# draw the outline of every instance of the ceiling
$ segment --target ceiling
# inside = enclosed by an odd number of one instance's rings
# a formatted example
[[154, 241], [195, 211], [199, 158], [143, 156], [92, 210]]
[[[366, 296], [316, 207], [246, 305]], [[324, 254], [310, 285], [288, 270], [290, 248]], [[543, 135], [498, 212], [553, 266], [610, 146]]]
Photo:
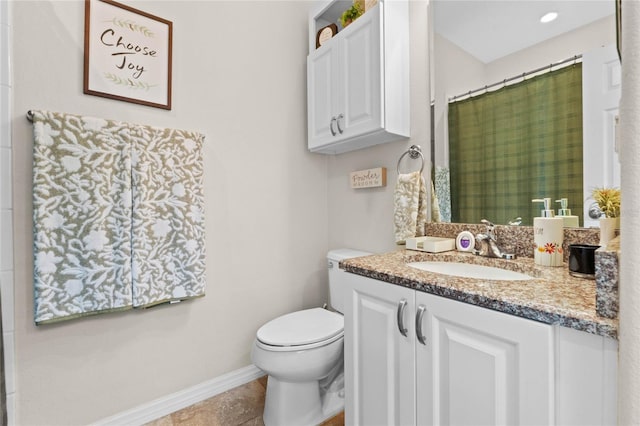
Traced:
[[[508, 0], [498, 1], [476, 0], [432, 0], [436, 32], [483, 62], [487, 63], [512, 53], [605, 17], [615, 14], [615, 0], [561, 0], [557, 1], [535, 0]], [[540, 18], [549, 11], [559, 12], [558, 19], [546, 24], [539, 23]]]

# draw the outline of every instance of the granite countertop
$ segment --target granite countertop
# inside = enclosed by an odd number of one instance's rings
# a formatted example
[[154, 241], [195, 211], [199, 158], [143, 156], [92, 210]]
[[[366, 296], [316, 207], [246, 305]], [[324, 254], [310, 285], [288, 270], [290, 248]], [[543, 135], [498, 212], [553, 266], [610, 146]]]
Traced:
[[[532, 258], [518, 258], [514, 260], [493, 259], [476, 256], [470, 253], [450, 252], [434, 254], [410, 250], [399, 250], [394, 252], [348, 259], [340, 261], [340, 267], [348, 272], [395, 284], [521, 317], [551, 324], [555, 324], [594, 334], [613, 338], [617, 338], [618, 320], [599, 316], [596, 311], [596, 281], [570, 276], [566, 267], [546, 267], [535, 265]], [[420, 261], [454, 261], [498, 267], [531, 275], [535, 279], [522, 281], [496, 281], [457, 277], [423, 271], [407, 266], [406, 263]]]

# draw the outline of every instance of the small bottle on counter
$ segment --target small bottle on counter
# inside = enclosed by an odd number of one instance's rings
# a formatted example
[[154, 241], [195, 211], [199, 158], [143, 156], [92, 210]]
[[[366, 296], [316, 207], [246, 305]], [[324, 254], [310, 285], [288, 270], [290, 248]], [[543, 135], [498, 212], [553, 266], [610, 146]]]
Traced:
[[579, 227], [579, 217], [571, 214], [571, 209], [568, 208], [568, 198], [562, 198], [556, 201], [556, 203], [560, 203], [560, 207], [558, 210], [558, 216], [563, 219], [564, 227]]
[[544, 198], [542, 199], [533, 199], [532, 202], [540, 202], [544, 203], [544, 208], [541, 212], [541, 216], [533, 218], [534, 243], [535, 241], [534, 256], [534, 260], [536, 264], [543, 266], [563, 266], [563, 251], [562, 247], [564, 232], [564, 220], [560, 217], [555, 217], [554, 212], [550, 207], [551, 198]]

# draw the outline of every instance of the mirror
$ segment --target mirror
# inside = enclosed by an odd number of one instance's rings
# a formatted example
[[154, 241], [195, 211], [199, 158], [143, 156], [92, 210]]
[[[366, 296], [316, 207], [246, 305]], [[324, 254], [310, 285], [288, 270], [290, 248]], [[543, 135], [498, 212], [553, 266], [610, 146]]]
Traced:
[[[437, 195], [443, 190], [437, 183], [442, 180], [442, 172], [449, 171], [449, 157], [447, 112], [449, 99], [482, 88], [478, 93], [485, 93], [484, 88], [513, 77], [513, 83], [522, 82], [515, 77], [539, 68], [545, 68], [577, 55], [583, 55], [583, 125], [583, 165], [583, 199], [569, 200], [569, 208], [583, 216], [582, 227], [597, 226], [597, 219], [589, 219], [590, 193], [594, 187], [620, 186], [619, 165], [615, 148], [615, 126], [619, 93], [620, 71], [616, 48], [615, 2], [608, 0], [574, 0], [552, 1], [527, 0], [515, 1], [453, 0], [432, 0], [430, 4], [432, 44], [430, 53], [432, 110], [432, 159], [436, 174]], [[618, 90], [617, 98], [606, 100], [595, 97], [591, 92], [597, 92], [602, 81]], [[559, 13], [556, 20], [543, 25], [539, 19], [550, 10]], [[594, 68], [593, 61], [599, 64], [595, 68], [604, 69], [604, 75], [587, 75], [585, 70]], [[446, 196], [439, 198], [444, 222], [446, 218]], [[531, 215], [513, 211], [513, 217]], [[562, 194], [548, 194], [549, 197], [562, 198]], [[589, 114], [599, 117], [595, 125]], [[539, 194], [530, 194], [530, 198], [539, 198]], [[538, 210], [538, 206], [532, 205], [532, 212]], [[522, 225], [532, 225], [526, 219]], [[560, 207], [553, 204], [554, 211]], [[498, 84], [493, 89], [504, 87]]]

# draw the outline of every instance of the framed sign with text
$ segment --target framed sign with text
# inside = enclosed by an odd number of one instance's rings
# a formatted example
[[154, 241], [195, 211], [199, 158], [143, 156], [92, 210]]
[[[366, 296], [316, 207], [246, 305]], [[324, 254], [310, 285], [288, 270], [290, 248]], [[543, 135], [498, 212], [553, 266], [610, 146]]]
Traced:
[[171, 110], [172, 46], [172, 22], [110, 0], [85, 0], [84, 89], [83, 93]]

